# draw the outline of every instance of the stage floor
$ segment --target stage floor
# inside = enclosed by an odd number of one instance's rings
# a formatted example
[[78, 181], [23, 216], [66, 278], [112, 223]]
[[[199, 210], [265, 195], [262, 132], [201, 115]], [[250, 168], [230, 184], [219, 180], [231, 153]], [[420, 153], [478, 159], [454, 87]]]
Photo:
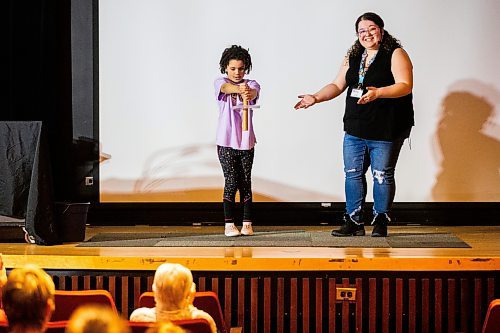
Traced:
[[[421, 226], [391, 226], [389, 230], [390, 236], [399, 233], [449, 233], [453, 234], [471, 246], [470, 248], [373, 248], [351, 247], [346, 248], [304, 247], [120, 247], [77, 247], [78, 243], [69, 243], [53, 246], [44, 246], [19, 243], [0, 243], [0, 251], [7, 269], [29, 263], [34, 263], [45, 269], [58, 270], [102, 270], [108, 271], [155, 270], [158, 265], [164, 262], [175, 262], [180, 263], [196, 271], [319, 271], [346, 270], [379, 271], [500, 271], [500, 226], [425, 227]], [[87, 239], [99, 233], [120, 232], [133, 233], [170, 232], [201, 234], [206, 233], [223, 232], [223, 226], [140, 226], [100, 227], [87, 227], [86, 234]], [[272, 229], [277, 231], [284, 230], [330, 231], [333, 226], [280, 226], [272, 227], [266, 226], [266, 230]], [[372, 228], [368, 226], [365, 238], [369, 236]], [[356, 242], [357, 237], [352, 237], [352, 242]], [[260, 229], [256, 225], [255, 232]]]

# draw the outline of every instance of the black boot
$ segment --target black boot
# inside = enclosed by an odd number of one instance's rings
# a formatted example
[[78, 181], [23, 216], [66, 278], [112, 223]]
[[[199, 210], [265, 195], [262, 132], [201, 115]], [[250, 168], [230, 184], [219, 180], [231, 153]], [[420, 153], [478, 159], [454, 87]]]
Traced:
[[344, 214], [344, 218], [343, 216], [344, 221], [343, 225], [338, 230], [334, 230], [331, 232], [332, 236], [342, 237], [349, 236], [364, 236], [365, 234], [364, 225], [361, 223], [357, 223], [353, 220], [349, 214]]
[[371, 224], [374, 226], [371, 236], [374, 237], [385, 237], [388, 235], [387, 226], [390, 221], [390, 219], [386, 213], [380, 213], [375, 216]]

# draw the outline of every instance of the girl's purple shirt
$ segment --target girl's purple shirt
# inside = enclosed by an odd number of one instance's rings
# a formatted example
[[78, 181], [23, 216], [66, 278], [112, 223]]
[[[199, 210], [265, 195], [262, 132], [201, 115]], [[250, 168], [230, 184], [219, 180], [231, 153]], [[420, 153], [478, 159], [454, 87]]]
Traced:
[[[253, 111], [251, 108], [248, 113], [248, 131], [242, 131], [242, 121], [243, 109], [233, 109], [233, 99], [231, 94], [225, 94], [221, 92], [222, 85], [226, 83], [235, 84], [226, 77], [219, 77], [214, 81], [215, 91], [215, 95], [218, 103], [219, 111], [219, 115], [216, 138], [216, 144], [220, 146], [229, 147], [240, 150], [249, 150], [253, 148], [256, 143], [256, 139], [253, 127]], [[245, 82], [251, 89], [257, 90], [257, 97], [248, 103], [251, 105], [256, 105], [260, 94], [260, 86], [257, 81], [244, 79], [241, 83]], [[243, 104], [238, 94], [235, 105]]]

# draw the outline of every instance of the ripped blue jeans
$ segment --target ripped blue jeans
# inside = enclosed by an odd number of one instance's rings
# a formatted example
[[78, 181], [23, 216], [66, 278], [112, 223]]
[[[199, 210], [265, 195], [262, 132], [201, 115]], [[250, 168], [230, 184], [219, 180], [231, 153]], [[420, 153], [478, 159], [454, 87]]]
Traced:
[[354, 220], [359, 221], [361, 212], [367, 193], [367, 183], [365, 175], [370, 165], [374, 184], [373, 187], [373, 194], [374, 202], [373, 211], [374, 215], [380, 213], [389, 213], [395, 194], [396, 187], [394, 175], [396, 165], [401, 148], [406, 137], [404, 137], [393, 142], [369, 140], [359, 138], [345, 133], [343, 144], [343, 152], [345, 179], [346, 211]]

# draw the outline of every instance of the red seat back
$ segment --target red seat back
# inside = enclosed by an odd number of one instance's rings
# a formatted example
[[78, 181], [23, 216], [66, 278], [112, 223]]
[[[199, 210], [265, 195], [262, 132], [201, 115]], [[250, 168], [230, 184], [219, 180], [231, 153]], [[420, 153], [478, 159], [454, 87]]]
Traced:
[[115, 303], [110, 293], [105, 290], [90, 290], [68, 291], [55, 290], [55, 309], [50, 320], [53, 322], [56, 321], [61, 321], [68, 320], [73, 312], [80, 306], [84, 304], [98, 304], [104, 306], [108, 306], [116, 313], [118, 313]]
[[5, 321], [1, 321], [0, 324], [0, 333], [7, 333], [8, 331], [8, 323]]
[[204, 319], [188, 319], [186, 320], [177, 320], [171, 321], [175, 324], [179, 326], [188, 332], [195, 333], [212, 333], [210, 325], [208, 321]]
[[193, 304], [195, 307], [206, 312], [213, 318], [216, 325], [218, 329], [221, 333], [228, 333], [221, 306], [218, 297], [216, 293], [212, 291], [206, 291], [202, 292], [196, 292]]
[[151, 308], [155, 307], [154, 293], [152, 291], [148, 291], [141, 294], [139, 298], [138, 305], [140, 307], [144, 307]]
[[[188, 332], [195, 333], [211, 333], [211, 328], [209, 323], [204, 319], [188, 319], [186, 320], [175, 320], [171, 322], [178, 326], [179, 326]], [[129, 322], [129, 326], [131, 329], [131, 333], [144, 333], [147, 329], [156, 325], [155, 323], [141, 322]]]
[[[67, 325], [67, 321], [57, 321], [55, 322], [51, 322], [47, 323], [47, 328], [45, 332], [48, 333], [64, 333]], [[7, 333], [8, 331], [8, 326], [7, 322], [3, 321], [1, 322], [0, 323], [0, 333]]]
[[56, 321], [47, 323], [47, 327], [45, 333], [64, 333], [67, 326], [68, 321], [64, 320], [65, 321]]
[[131, 330], [131, 333], [142, 333], [146, 332], [147, 329], [154, 326], [155, 324], [156, 323], [146, 322], [130, 322], [128, 323]]
[[495, 333], [500, 332], [500, 299], [496, 299], [490, 302], [487, 312], [483, 326], [482, 331], [482, 333]]

